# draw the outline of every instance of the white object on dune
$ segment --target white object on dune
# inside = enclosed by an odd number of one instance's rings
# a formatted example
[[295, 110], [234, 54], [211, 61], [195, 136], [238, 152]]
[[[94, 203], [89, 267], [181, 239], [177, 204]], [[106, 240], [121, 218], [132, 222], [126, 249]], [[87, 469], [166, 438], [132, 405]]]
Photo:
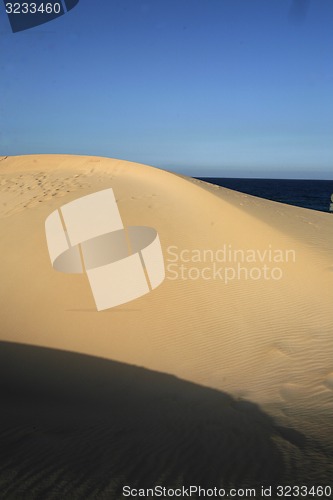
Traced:
[[124, 228], [112, 188], [104, 190], [85, 196], [64, 205], [60, 209], [53, 212], [48, 216], [45, 222], [46, 238], [50, 257], [53, 268], [59, 271], [67, 273], [87, 273], [97, 309], [102, 310], [128, 302], [148, 293], [162, 283], [165, 277], [165, 270], [163, 256], [159, 237], [155, 229], [149, 227], [137, 226]]

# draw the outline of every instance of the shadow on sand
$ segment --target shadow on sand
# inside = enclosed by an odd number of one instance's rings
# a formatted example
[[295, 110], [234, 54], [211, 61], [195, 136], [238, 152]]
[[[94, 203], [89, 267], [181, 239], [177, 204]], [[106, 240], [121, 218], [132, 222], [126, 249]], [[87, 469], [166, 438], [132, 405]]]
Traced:
[[[0, 440], [0, 496], [4, 499], [107, 499], [122, 498], [122, 487], [126, 485], [143, 488], [158, 485], [170, 487], [196, 485], [203, 487], [254, 487], [284, 481], [285, 465], [275, 442], [286, 438], [270, 417], [264, 414], [257, 405], [246, 401], [237, 401], [227, 394], [178, 379], [172, 376], [125, 364], [77, 354], [37, 347], [0, 342], [1, 425]], [[302, 445], [304, 437], [289, 429], [288, 437]]]

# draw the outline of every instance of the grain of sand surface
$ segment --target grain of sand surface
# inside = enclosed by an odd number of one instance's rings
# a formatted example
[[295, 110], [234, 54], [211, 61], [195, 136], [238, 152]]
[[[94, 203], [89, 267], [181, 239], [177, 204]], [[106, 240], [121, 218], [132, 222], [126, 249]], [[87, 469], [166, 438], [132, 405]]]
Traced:
[[[141, 487], [199, 484], [208, 486], [241, 487], [277, 484], [332, 485], [333, 469], [333, 258], [333, 215], [265, 200], [136, 163], [103, 158], [60, 155], [33, 155], [16, 157], [0, 157], [1, 311], [1, 382], [3, 398], [0, 435], [1, 449], [0, 498], [19, 499], [122, 498], [121, 487], [126, 484]], [[97, 312], [86, 276], [56, 272], [50, 265], [44, 227], [48, 214], [78, 197], [112, 187], [125, 226], [150, 226], [158, 230], [167, 269], [165, 282], [149, 294], [115, 308]], [[265, 256], [261, 262], [241, 262], [244, 277], [226, 282], [220, 279], [174, 279], [171, 249], [189, 258], [203, 250], [217, 251], [222, 248], [254, 250]], [[265, 265], [282, 269], [281, 279], [244, 279], [246, 271]], [[273, 263], [267, 249], [294, 257]], [[184, 263], [201, 271], [212, 262]]]

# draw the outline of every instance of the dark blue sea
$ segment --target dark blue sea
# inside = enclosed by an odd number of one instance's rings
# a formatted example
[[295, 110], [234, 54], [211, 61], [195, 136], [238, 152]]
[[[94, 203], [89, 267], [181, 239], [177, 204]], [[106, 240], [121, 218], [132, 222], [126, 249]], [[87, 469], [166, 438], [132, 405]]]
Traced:
[[275, 201], [319, 211], [329, 212], [330, 201], [333, 190], [333, 180], [307, 180], [273, 179], [219, 178], [207, 177], [196, 177], [198, 179], [241, 192]]

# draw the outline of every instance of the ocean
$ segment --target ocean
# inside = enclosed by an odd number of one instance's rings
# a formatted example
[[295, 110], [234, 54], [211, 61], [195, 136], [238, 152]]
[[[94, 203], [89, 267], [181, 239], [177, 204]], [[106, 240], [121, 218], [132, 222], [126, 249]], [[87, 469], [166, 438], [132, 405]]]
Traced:
[[333, 192], [333, 180], [301, 180], [279, 179], [228, 178], [196, 177], [198, 179], [217, 185], [259, 197], [271, 200], [314, 210], [325, 212], [329, 212], [331, 200], [331, 196]]

